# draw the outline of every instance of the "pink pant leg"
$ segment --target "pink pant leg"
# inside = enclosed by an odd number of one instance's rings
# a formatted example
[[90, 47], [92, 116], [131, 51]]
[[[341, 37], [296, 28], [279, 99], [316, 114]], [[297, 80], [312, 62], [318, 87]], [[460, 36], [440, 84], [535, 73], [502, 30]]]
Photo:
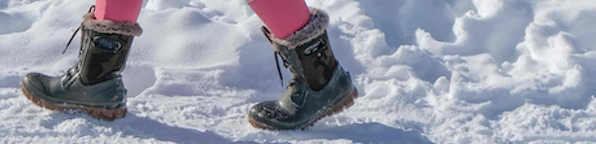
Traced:
[[141, 9], [143, 0], [96, 0], [95, 18], [101, 20], [106, 19], [115, 21], [124, 22], [136, 23], [138, 17]]
[[283, 39], [300, 29], [308, 23], [310, 19], [310, 13], [308, 8], [304, 0], [247, 0], [250, 6], [261, 19], [273, 34], [277, 38]]

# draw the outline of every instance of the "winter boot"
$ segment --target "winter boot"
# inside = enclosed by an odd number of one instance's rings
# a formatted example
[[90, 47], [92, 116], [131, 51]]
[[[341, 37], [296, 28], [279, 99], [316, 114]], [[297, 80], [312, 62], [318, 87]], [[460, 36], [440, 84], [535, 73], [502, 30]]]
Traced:
[[339, 65], [332, 52], [327, 35], [326, 30], [329, 18], [327, 14], [320, 10], [314, 9], [310, 9], [311, 15], [309, 23], [300, 30], [296, 32], [284, 39], [276, 39], [264, 26], [262, 30], [273, 46], [276, 54], [281, 56], [285, 65], [292, 73], [292, 78], [289, 83], [286, 90], [278, 100], [263, 102], [252, 107], [249, 113], [249, 121], [254, 127], [272, 130], [281, 130], [304, 129], [314, 124], [317, 120], [335, 113], [341, 112], [343, 109], [351, 106], [358, 93], [356, 89], [352, 84], [350, 74]]
[[99, 20], [95, 19], [94, 12], [90, 12], [84, 16], [84, 20], [79, 28], [82, 32], [81, 49], [79, 53], [79, 62], [62, 76], [56, 77], [52, 77], [37, 73], [28, 73], [21, 83], [21, 88], [25, 96], [35, 104], [46, 109], [62, 111], [70, 111], [72, 110], [88, 114], [95, 118], [111, 121], [117, 118], [124, 117], [127, 111], [125, 103], [126, 90], [124, 86], [119, 72], [123, 70], [133, 40], [133, 36], [141, 36], [142, 30], [139, 25], [126, 22], [119, 22], [108, 20]]

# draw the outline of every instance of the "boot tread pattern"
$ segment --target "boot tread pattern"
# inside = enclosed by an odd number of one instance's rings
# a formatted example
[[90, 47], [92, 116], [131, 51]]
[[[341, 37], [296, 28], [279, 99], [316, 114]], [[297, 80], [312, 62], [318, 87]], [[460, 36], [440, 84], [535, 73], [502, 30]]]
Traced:
[[32, 95], [25, 87], [21, 82], [20, 86], [22, 91], [26, 97], [36, 105], [43, 108], [50, 110], [65, 112], [73, 111], [83, 113], [91, 116], [96, 119], [99, 119], [107, 121], [113, 121], [116, 119], [125, 117], [127, 110], [124, 106], [123, 108], [109, 109], [93, 108], [81, 107], [63, 106], [52, 104]]

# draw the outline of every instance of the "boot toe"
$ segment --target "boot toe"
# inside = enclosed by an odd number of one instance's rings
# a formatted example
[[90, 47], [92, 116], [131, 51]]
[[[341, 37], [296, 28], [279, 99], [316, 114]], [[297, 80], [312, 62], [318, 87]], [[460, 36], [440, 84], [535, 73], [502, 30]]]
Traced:
[[262, 125], [268, 129], [284, 130], [288, 129], [292, 129], [296, 128], [295, 121], [291, 115], [285, 114], [281, 111], [279, 106], [277, 105], [277, 101], [266, 101], [268, 102], [263, 102], [252, 107], [249, 113], [249, 117], [260, 125]]
[[43, 91], [44, 89], [44, 83], [43, 83], [45, 78], [47, 78], [48, 77], [42, 74], [36, 73], [30, 73], [25, 76], [25, 77], [22, 81], [23, 85], [29, 89], [35, 89], [39, 91]]
[[250, 111], [249, 114], [250, 117], [256, 120], [258, 119], [265, 118], [267, 117], [267, 113], [269, 113], [265, 108], [268, 102], [264, 102], [253, 106]]
[[284, 114], [279, 110], [279, 106], [276, 103], [276, 101], [266, 101], [268, 102], [263, 102], [256, 105], [252, 107], [249, 113], [249, 116], [255, 120], [259, 121], [263, 123], [270, 123], [274, 121], [278, 122], [283, 121], [284, 118], [286, 118]]

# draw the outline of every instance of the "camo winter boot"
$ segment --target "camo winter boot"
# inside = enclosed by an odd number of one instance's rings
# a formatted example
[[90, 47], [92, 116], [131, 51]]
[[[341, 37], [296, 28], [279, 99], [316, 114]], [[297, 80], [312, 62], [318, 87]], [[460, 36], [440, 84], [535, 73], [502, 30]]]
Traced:
[[119, 72], [123, 70], [134, 36], [138, 36], [142, 34], [142, 30], [139, 25], [126, 22], [119, 22], [108, 20], [96, 20], [94, 14], [90, 9], [90, 13], [84, 15], [84, 20], [77, 31], [82, 30], [82, 35], [81, 46], [79, 54], [79, 62], [62, 76], [56, 77], [52, 77], [37, 73], [28, 73], [21, 83], [21, 89], [25, 96], [35, 104], [50, 110], [67, 111], [74, 110], [88, 114], [95, 118], [111, 121], [118, 118], [124, 117], [127, 111], [125, 103], [126, 90], [124, 86]]
[[352, 84], [350, 74], [339, 65], [333, 54], [326, 31], [329, 19], [327, 14], [320, 10], [316, 9], [310, 9], [311, 15], [309, 23], [301, 29], [288, 37], [284, 39], [276, 39], [265, 27], [261, 28], [265, 35], [271, 42], [275, 50], [276, 55], [280, 55], [283, 60], [284, 64], [292, 73], [292, 78], [289, 83], [286, 90], [278, 100], [263, 102], [252, 107], [248, 115], [249, 121], [254, 127], [273, 130], [281, 130], [304, 129], [312, 125], [318, 120], [329, 115], [340, 112], [345, 108], [350, 107], [353, 103], [358, 94], [357, 90]]

